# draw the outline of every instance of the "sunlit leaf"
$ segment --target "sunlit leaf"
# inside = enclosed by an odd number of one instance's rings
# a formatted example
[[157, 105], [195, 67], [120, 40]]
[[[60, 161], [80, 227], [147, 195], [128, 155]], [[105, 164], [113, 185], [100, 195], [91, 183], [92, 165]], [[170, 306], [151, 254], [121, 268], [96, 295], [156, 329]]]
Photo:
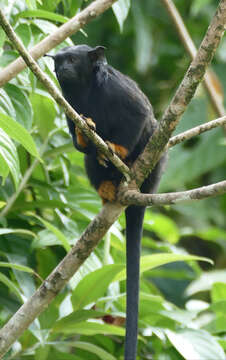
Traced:
[[16, 16], [19, 18], [30, 18], [32, 17], [37, 18], [41, 18], [50, 20], [61, 23], [64, 23], [68, 21], [68, 18], [59, 14], [39, 9], [40, 10], [29, 10], [21, 12]]
[[53, 331], [56, 332], [61, 332], [65, 334], [79, 334], [88, 335], [90, 336], [98, 334], [109, 335], [115, 335], [124, 336], [125, 332], [126, 331], [122, 328], [117, 326], [99, 323], [100, 322], [90, 322], [86, 321], [88, 322], [83, 322], [71, 324], [71, 325], [64, 328], [63, 330], [59, 331]]
[[113, 4], [112, 7], [113, 10], [120, 27], [121, 32], [123, 30], [123, 26], [124, 22], [127, 17], [130, 7], [130, 0], [119, 0]]
[[23, 145], [30, 154], [36, 157], [40, 158], [39, 154], [34, 141], [32, 137], [26, 129], [17, 122], [7, 115], [0, 113], [0, 128], [2, 128], [8, 135], [9, 136]]
[[16, 148], [14, 144], [5, 132], [0, 128], [0, 162], [1, 160], [6, 164], [3, 164], [3, 172], [4, 173], [0, 174], [5, 176], [7, 174], [6, 170], [6, 166], [8, 166], [8, 168], [12, 176], [16, 188], [18, 187], [20, 178], [20, 172], [19, 161]]
[[[150, 255], [142, 256], [141, 258], [140, 271], [141, 273], [155, 268], [159, 266], [173, 262], [180, 261], [194, 261], [192, 260], [199, 261], [205, 261], [211, 263], [213, 262], [210, 259], [202, 257], [190, 255], [177, 254], [165, 253], [161, 253], [159, 254]], [[126, 277], [126, 272], [127, 271], [123, 270], [115, 277], [115, 280], [120, 281], [125, 279]]]
[[184, 359], [189, 360], [194, 359], [201, 360], [206, 359], [204, 360], [210, 359], [225, 360], [225, 355], [223, 350], [216, 340], [207, 332], [203, 330], [187, 329], [183, 329], [176, 332], [170, 330], [166, 330], [166, 333], [170, 341], [175, 347], [178, 351], [183, 357]]

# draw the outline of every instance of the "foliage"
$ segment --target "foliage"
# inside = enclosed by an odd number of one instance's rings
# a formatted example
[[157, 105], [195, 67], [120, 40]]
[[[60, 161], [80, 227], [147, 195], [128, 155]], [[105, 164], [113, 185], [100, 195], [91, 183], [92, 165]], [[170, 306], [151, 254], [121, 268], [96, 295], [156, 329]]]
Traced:
[[[0, 224], [0, 322], [2, 326], [24, 301], [31, 296], [40, 283], [40, 277], [45, 278], [69, 250], [101, 207], [100, 201], [88, 182], [83, 168], [83, 155], [74, 150], [68, 133], [64, 114], [27, 68], [0, 91], [0, 173], [1, 177], [0, 200], [1, 213]], [[225, 359], [226, 341], [225, 337], [226, 281], [224, 266], [226, 262], [226, 230], [225, 225], [226, 197], [199, 202], [148, 210], [145, 216], [141, 275], [139, 359], [171, 360], [189, 359]], [[125, 304], [125, 252], [124, 235], [125, 221], [123, 215], [112, 227], [104, 240], [48, 308], [16, 342], [4, 359], [66, 360], [97, 359], [111, 360], [123, 358], [123, 347]], [[112, 9], [85, 27], [88, 38], [81, 31], [73, 36], [74, 43], [102, 44], [108, 48], [107, 56], [112, 65], [136, 79], [153, 104], [157, 118], [161, 115], [190, 62], [161, 2], [119, 0]], [[161, 186], [162, 191], [171, 191], [195, 187], [222, 180], [225, 173], [225, 150], [222, 130], [218, 129], [174, 148], [170, 153], [170, 159]], [[16, 32], [27, 48], [31, 47], [88, 4], [80, 0], [18, 0], [14, 1], [2, 0], [3, 8]], [[176, 3], [196, 44], [200, 43], [218, 1], [213, 0], [182, 2], [177, 0]], [[204, 90], [200, 88], [178, 127], [179, 132], [214, 118], [214, 112]], [[0, 67], [4, 67], [18, 56], [0, 28]], [[224, 69], [226, 40], [223, 41], [212, 66], [224, 91], [226, 85], [226, 75]], [[55, 82], [51, 59], [39, 59], [39, 64]], [[214, 264], [195, 262], [196, 257], [189, 257], [188, 253], [211, 258]], [[60, 47], [73, 44], [68, 38]]]

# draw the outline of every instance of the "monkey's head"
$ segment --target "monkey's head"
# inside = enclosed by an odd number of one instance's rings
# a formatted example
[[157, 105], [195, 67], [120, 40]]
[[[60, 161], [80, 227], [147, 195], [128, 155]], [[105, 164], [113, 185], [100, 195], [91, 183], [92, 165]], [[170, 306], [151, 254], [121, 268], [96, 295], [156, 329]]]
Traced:
[[107, 63], [104, 52], [104, 46], [99, 46], [92, 48], [86, 45], [78, 45], [64, 48], [55, 55], [45, 55], [54, 59], [55, 69], [56, 75], [61, 86], [66, 83], [75, 85], [77, 84], [80, 86], [85, 85], [89, 82], [91, 78], [93, 73], [98, 67]]

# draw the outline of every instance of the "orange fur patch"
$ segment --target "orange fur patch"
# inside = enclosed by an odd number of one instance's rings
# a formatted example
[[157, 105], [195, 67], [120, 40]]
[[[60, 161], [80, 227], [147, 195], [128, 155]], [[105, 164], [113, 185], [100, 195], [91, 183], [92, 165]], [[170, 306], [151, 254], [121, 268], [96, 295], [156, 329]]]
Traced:
[[87, 142], [85, 140], [83, 135], [79, 129], [76, 129], [75, 132], [76, 132], [76, 136], [77, 144], [82, 147], [85, 148], [87, 146]]
[[111, 202], [115, 200], [116, 198], [116, 187], [111, 181], [107, 180], [105, 181], [103, 181], [99, 187], [98, 192], [99, 195], [103, 201], [104, 202], [109, 201]]
[[128, 154], [128, 148], [127, 150], [124, 146], [116, 144], [109, 142], [107, 142], [109, 147], [122, 159], [125, 159]]

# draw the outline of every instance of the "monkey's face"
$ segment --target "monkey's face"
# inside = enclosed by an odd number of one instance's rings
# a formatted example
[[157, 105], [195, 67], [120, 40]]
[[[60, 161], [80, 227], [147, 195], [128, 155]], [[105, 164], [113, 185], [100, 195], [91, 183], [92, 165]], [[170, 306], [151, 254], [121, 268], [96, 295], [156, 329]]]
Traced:
[[67, 47], [59, 51], [56, 55], [52, 56], [54, 60], [55, 65], [55, 69], [56, 75], [60, 84], [62, 85], [67, 83], [80, 86], [87, 85], [91, 79], [93, 72], [96, 63], [106, 61], [104, 54], [104, 47], [99, 46], [94, 49], [86, 45], [79, 45], [77, 46]]
[[88, 80], [89, 77], [92, 72], [92, 68], [90, 60], [88, 56], [88, 51], [92, 49], [85, 45], [77, 46], [67, 47], [59, 51], [54, 57], [55, 69], [56, 75], [60, 84], [65, 83], [71, 83], [76, 84], [76, 83], [80, 84]]

